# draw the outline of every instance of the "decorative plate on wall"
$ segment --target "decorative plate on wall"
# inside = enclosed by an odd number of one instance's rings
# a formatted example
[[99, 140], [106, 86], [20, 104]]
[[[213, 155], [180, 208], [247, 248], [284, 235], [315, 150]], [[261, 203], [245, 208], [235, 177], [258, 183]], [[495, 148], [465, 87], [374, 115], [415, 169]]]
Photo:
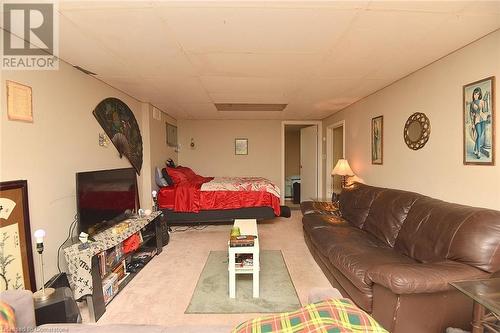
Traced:
[[98, 104], [93, 112], [95, 117], [115, 146], [120, 154], [120, 158], [125, 155], [139, 175], [142, 167], [143, 159], [143, 149], [142, 138], [138, 124], [134, 115], [128, 106], [122, 101], [116, 98], [106, 98]]
[[431, 130], [430, 122], [426, 115], [423, 113], [416, 112], [409, 117], [405, 124], [404, 129], [404, 140], [406, 144], [410, 149], [417, 150], [423, 148], [429, 139]]

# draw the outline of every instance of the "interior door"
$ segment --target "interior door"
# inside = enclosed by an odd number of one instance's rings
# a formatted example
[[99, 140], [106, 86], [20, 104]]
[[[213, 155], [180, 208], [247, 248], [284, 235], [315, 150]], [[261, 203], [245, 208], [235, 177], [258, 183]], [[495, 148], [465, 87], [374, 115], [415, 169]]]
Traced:
[[301, 182], [300, 190], [301, 188], [301, 202], [313, 199], [318, 198], [317, 187], [317, 179], [318, 181], [317, 168], [318, 149], [317, 145], [318, 129], [316, 125], [312, 125], [301, 129], [301, 136], [300, 140], [301, 154], [300, 156], [301, 166], [300, 170]]

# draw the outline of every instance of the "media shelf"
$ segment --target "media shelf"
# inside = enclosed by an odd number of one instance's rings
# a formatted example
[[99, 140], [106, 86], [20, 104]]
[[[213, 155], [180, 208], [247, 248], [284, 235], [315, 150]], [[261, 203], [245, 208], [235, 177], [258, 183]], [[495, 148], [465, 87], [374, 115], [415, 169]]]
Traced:
[[[106, 307], [149, 262], [155, 256], [162, 252], [161, 212], [153, 212], [150, 216], [142, 218], [131, 218], [125, 221], [125, 227], [120, 230], [113, 230], [109, 229], [93, 236], [96, 241], [90, 244], [87, 248], [83, 248], [81, 244], [75, 244], [63, 250], [68, 262], [68, 268], [75, 299], [85, 299], [88, 306], [90, 321], [95, 322], [106, 312]], [[125, 250], [123, 245], [132, 235], [137, 235], [137, 242]], [[136, 265], [129, 265], [135, 261]], [[142, 257], [140, 261], [137, 256]]]

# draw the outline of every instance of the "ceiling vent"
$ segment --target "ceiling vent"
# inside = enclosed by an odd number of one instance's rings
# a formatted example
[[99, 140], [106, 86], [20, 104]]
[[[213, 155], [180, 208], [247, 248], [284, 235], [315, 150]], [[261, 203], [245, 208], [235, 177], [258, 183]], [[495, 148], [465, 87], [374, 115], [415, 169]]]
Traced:
[[218, 111], [238, 111], [238, 112], [242, 111], [246, 112], [247, 111], [282, 111], [286, 108], [288, 104], [264, 104], [242, 103], [214, 103]]

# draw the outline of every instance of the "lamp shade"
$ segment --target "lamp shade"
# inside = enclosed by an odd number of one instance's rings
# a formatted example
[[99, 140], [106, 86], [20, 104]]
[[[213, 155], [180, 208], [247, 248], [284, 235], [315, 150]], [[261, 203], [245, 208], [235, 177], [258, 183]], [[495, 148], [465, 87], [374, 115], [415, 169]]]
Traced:
[[332, 175], [349, 176], [353, 176], [354, 174], [349, 165], [348, 161], [345, 159], [339, 159], [336, 165], [332, 171]]

